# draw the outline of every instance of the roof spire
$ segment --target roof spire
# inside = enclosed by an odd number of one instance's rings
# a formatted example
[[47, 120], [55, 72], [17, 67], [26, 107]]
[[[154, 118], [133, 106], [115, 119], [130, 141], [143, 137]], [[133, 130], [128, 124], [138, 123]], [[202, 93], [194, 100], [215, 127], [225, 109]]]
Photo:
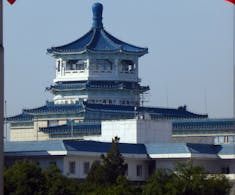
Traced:
[[93, 28], [103, 28], [102, 19], [103, 6], [102, 4], [97, 2], [98, 3], [94, 3], [92, 7], [93, 15]]

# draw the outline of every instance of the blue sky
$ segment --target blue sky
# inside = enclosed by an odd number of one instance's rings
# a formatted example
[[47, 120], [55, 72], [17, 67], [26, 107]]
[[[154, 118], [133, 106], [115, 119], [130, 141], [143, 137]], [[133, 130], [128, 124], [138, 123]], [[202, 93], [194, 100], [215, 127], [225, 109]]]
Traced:
[[[144, 85], [150, 85], [151, 91], [146, 97], [146, 105], [151, 105], [157, 107], [177, 107], [186, 104], [189, 110], [198, 113], [208, 113], [210, 117], [232, 117], [232, 96], [233, 44], [232, 39], [233, 5], [222, 0], [170, 0], [166, 1], [160, 0], [148, 0], [144, 1], [130, 0], [120, 0], [116, 1], [100, 0], [104, 7], [103, 16], [103, 21], [105, 29], [121, 40], [140, 46], [149, 48], [149, 53], [140, 59], [140, 76]], [[45, 87], [51, 85], [55, 76], [55, 60], [46, 54], [46, 48], [71, 42], [84, 34], [91, 28], [92, 20], [91, 5], [97, 1], [88, 0], [84, 1], [72, 0], [17, 0], [13, 6], [9, 5], [5, 0], [4, 7], [4, 35], [5, 57], [5, 97], [7, 101], [7, 115], [19, 114], [23, 108], [31, 108], [43, 105], [46, 100], [51, 100], [52, 96], [45, 91]]]

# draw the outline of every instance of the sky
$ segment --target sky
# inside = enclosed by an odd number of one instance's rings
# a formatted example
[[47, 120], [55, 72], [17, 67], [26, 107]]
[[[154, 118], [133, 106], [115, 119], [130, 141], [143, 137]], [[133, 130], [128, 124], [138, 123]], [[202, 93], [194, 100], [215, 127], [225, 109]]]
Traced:
[[[200, 114], [208, 113], [210, 118], [225, 118], [232, 117], [233, 93], [232, 83], [233, 57], [233, 5], [223, 0], [170, 0], [166, 1], [160, 0], [120, 0], [116, 1], [100, 0], [103, 5], [103, 23], [106, 30], [118, 38], [132, 44], [143, 47], [148, 47], [149, 53], [141, 58], [139, 62], [140, 69], [139, 76], [142, 80], [142, 85], [149, 85], [151, 90], [145, 97], [145, 106], [176, 108], [183, 105], [187, 105], [188, 110]], [[92, 26], [92, 13], [91, 8], [93, 3], [98, 2], [91, 0], [82, 1], [76, 0], [16, 0], [15, 4], [11, 5], [4, 1], [4, 36], [5, 58], [5, 98], [7, 102], [6, 110], [7, 116], [18, 114], [25, 108], [32, 108], [44, 105], [47, 100], [52, 100], [52, 95], [45, 91], [46, 87], [51, 85], [55, 76], [55, 59], [46, 54], [46, 49], [51, 47], [65, 44], [75, 40], [85, 34]]]

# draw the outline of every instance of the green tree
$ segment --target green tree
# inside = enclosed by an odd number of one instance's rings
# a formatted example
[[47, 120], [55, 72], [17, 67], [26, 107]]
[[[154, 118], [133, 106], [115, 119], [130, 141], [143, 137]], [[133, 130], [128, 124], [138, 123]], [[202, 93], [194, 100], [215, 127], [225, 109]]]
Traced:
[[223, 174], [213, 175], [208, 174], [204, 169], [203, 167], [199, 166], [193, 166], [191, 161], [184, 163], [179, 163], [175, 166], [174, 171], [176, 177], [175, 181], [176, 187], [180, 193], [180, 194], [185, 195], [189, 194], [194, 195], [224, 195], [229, 194], [231, 187], [228, 180]]
[[4, 189], [5, 195], [11, 194], [12, 195], [39, 195], [43, 194], [52, 195], [75, 195], [79, 189], [79, 186], [77, 180], [67, 178], [61, 174], [58, 168], [54, 164], [43, 171], [40, 168], [37, 163], [27, 160], [17, 161], [12, 167], [4, 169]]
[[118, 176], [124, 176], [127, 168], [127, 164], [125, 164], [124, 159], [122, 155], [119, 150], [118, 144], [119, 142], [119, 137], [114, 137], [116, 138], [112, 139], [112, 143], [110, 151], [105, 155], [101, 155], [101, 163], [95, 162], [92, 166], [87, 177], [87, 182], [90, 183], [98, 185], [112, 184], [116, 184]]
[[72, 194], [71, 195], [75, 194], [78, 189], [78, 184], [75, 180], [71, 179], [68, 178], [62, 175], [60, 171], [55, 165], [52, 165], [43, 171], [43, 175], [45, 179], [45, 186], [47, 194], [48, 195], [64, 195], [64, 194], [68, 195]]
[[27, 160], [22, 160], [24, 161], [17, 161], [11, 168], [7, 169], [4, 170], [4, 189], [5, 195], [9, 194], [20, 195], [24, 195], [28, 194], [37, 195], [44, 194], [44, 178], [43, 176], [40, 168], [35, 162]]
[[175, 177], [174, 173], [170, 170], [166, 169], [160, 169], [150, 177], [146, 184], [143, 188], [143, 195], [175, 195], [179, 192], [178, 191], [174, 184]]
[[228, 180], [226, 179], [224, 175], [208, 175], [204, 169], [200, 166], [193, 166], [191, 161], [184, 163], [177, 163], [175, 167], [172, 171], [168, 170], [160, 170], [151, 177], [146, 184], [143, 189], [143, 194], [145, 195], [149, 194], [160, 195], [166, 194], [181, 195], [225, 195], [229, 193], [231, 187]]

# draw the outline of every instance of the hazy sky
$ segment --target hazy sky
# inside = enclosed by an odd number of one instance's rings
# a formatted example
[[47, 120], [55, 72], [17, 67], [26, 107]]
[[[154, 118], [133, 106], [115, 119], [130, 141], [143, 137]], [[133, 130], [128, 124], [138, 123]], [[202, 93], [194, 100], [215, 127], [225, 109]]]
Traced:
[[[232, 117], [232, 74], [233, 64], [232, 60], [233, 42], [232, 32], [233, 14], [233, 5], [222, 0], [141, 0], [100, 0], [104, 7], [103, 14], [103, 23], [106, 30], [115, 36], [124, 41], [140, 46], [149, 48], [149, 53], [140, 59], [140, 76], [144, 85], [150, 85], [151, 91], [146, 97], [146, 105], [151, 105], [157, 107], [177, 107], [181, 105], [187, 105], [189, 110], [198, 113], [208, 113], [210, 117]], [[19, 114], [23, 108], [31, 108], [43, 105], [46, 100], [51, 100], [52, 96], [45, 91], [45, 87], [51, 85], [55, 76], [55, 60], [45, 53], [47, 48], [71, 42], [83, 35], [91, 28], [92, 20], [91, 5], [97, 1], [86, 0], [17, 0], [13, 7], [5, 0], [4, 7], [4, 35], [5, 57], [5, 97], [7, 101], [7, 115]]]

